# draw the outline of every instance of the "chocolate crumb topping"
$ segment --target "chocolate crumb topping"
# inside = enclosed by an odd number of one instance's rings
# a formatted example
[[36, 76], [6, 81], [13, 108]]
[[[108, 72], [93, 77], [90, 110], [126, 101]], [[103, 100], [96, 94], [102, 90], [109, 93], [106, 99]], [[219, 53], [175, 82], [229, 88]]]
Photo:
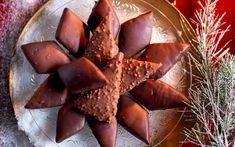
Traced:
[[104, 67], [108, 61], [115, 57], [118, 54], [119, 50], [116, 44], [112, 34], [113, 30], [113, 17], [110, 12], [108, 14], [99, 25], [93, 33], [93, 35], [89, 43], [84, 55], [100, 68]]
[[111, 60], [103, 70], [104, 75], [106, 76], [109, 82], [110, 83], [101, 88], [94, 90], [91, 91], [85, 94], [79, 96], [77, 100], [75, 102], [75, 107], [81, 111], [85, 114], [91, 116], [99, 121], [111, 122], [113, 116], [115, 116], [117, 111], [117, 105], [119, 96], [121, 76], [122, 70], [123, 53], [119, 53], [115, 58]]
[[120, 94], [122, 94], [132, 89], [143, 81], [158, 70], [161, 66], [161, 63], [157, 63], [144, 61], [141, 61], [133, 59], [124, 59], [123, 62], [123, 68], [121, 81], [120, 90]]

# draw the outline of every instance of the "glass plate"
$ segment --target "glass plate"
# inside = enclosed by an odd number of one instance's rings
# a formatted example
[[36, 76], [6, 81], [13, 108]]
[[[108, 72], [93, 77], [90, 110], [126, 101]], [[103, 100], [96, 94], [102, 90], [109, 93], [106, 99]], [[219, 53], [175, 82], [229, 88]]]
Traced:
[[[30, 20], [22, 32], [16, 45], [15, 53], [12, 59], [12, 66], [10, 72], [10, 82], [11, 98], [19, 128], [24, 131], [28, 136], [33, 145], [47, 147], [79, 147], [77, 146], [92, 147], [99, 146], [89, 127], [86, 125], [84, 129], [75, 135], [58, 144], [54, 141], [56, 130], [57, 113], [60, 107], [47, 109], [28, 110], [24, 108], [24, 106], [39, 86], [45, 79], [49, 75], [40, 75], [35, 72], [24, 56], [20, 47], [23, 44], [36, 41], [51, 40], [55, 40], [55, 32], [62, 13], [64, 8], [67, 7], [71, 9], [86, 22], [93, 6], [95, 4], [94, 0], [53, 0], [44, 5]], [[153, 11], [155, 19], [151, 43], [164, 42], [188, 42], [192, 36], [190, 34], [191, 27], [176, 9], [167, 2], [163, 0], [114, 0], [113, 4], [119, 17], [121, 22], [123, 22], [140, 14], [147, 11]], [[184, 109], [171, 109], [169, 110], [162, 110], [150, 112], [151, 146], [179, 146], [179, 142], [184, 139], [182, 132], [184, 127], [191, 127], [190, 123], [185, 122], [185, 118], [183, 117]], [[162, 80], [178, 89], [180, 91], [185, 92], [188, 84], [188, 78], [183, 69], [185, 60], [182, 60], [161, 79]], [[123, 147], [128, 146], [146, 146], [143, 142], [134, 137], [119, 125], [118, 127], [117, 146]]]

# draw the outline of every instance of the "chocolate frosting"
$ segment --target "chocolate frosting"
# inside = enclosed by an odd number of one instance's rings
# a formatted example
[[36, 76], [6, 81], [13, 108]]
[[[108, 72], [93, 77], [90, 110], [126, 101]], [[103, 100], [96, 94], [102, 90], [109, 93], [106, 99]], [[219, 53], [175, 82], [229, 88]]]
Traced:
[[57, 29], [56, 33], [56, 37], [57, 41], [61, 43], [66, 48], [71, 52], [77, 55], [77, 56], [81, 56], [83, 54], [88, 42], [89, 38], [89, 32], [88, 28], [85, 23], [83, 23], [81, 19], [69, 9], [67, 8], [64, 9], [64, 10]]
[[84, 57], [81, 58], [73, 60], [71, 63], [65, 65], [58, 69], [58, 71], [59, 75], [66, 86], [69, 90], [70, 92], [75, 93], [80, 93], [88, 91], [94, 89], [96, 89], [105, 85], [108, 83], [108, 79], [105, 76], [91, 61]]
[[93, 35], [89, 42], [88, 47], [85, 52], [85, 56], [89, 59], [99, 67], [101, 68], [105, 66], [107, 62], [113, 58], [117, 55], [119, 50], [117, 46], [113, 37], [112, 32], [113, 27], [112, 25], [113, 17], [110, 12], [102, 21], [93, 33]]
[[101, 22], [107, 15], [110, 11], [114, 19], [112, 23], [113, 27], [113, 33], [114, 39], [117, 35], [119, 30], [120, 24], [119, 20], [116, 13], [113, 8], [111, 2], [108, 0], [99, 0], [93, 8], [88, 20], [88, 25], [90, 29], [90, 30], [94, 31]]
[[101, 88], [94, 90], [90, 91], [87, 93], [79, 96], [77, 100], [75, 102], [75, 107], [81, 111], [85, 114], [89, 115], [94, 119], [98, 120], [99, 121], [111, 122], [113, 116], [115, 116], [117, 111], [117, 105], [119, 96], [121, 75], [122, 70], [122, 66], [123, 54], [119, 53], [116, 57], [109, 62], [103, 70], [104, 75], [106, 76], [109, 82], [108, 84]]
[[136, 99], [144, 106], [148, 109], [151, 110], [169, 109], [179, 107], [185, 106], [185, 103], [189, 101], [184, 95], [171, 86], [159, 80], [149, 80], [143, 82], [136, 87], [130, 91], [131, 95]]
[[59, 143], [63, 141], [64, 139], [68, 138], [73, 135], [77, 133], [83, 128], [85, 124], [85, 120], [86, 120], [84, 115], [83, 115], [73, 107], [73, 103], [69, 103], [62, 107], [59, 111], [57, 121], [56, 138], [56, 142]]
[[111, 122], [109, 123], [105, 122], [101, 122], [94, 120], [93, 119], [88, 121], [90, 127], [93, 133], [97, 139], [101, 147], [115, 147], [116, 145], [117, 129], [117, 121], [115, 117], [113, 117]]
[[122, 95], [119, 100], [119, 108], [117, 118], [118, 118], [118, 122], [131, 133], [138, 138], [148, 144], [150, 143], [150, 136], [149, 121], [148, 112], [130, 98], [127, 96]]
[[153, 20], [153, 13], [151, 12], [147, 12], [137, 17], [127, 21], [122, 24], [121, 27], [119, 37], [119, 45], [118, 45], [120, 49], [124, 54], [125, 58], [129, 58], [131, 57], [146, 47], [150, 43], [152, 34]]
[[68, 90], [67, 90], [57, 74], [52, 74], [43, 82], [35, 93], [25, 106], [25, 108], [31, 109], [44, 108], [49, 108], [62, 105], [66, 102], [69, 97]]
[[120, 89], [120, 94], [122, 94], [130, 90], [139, 84], [144, 80], [157, 71], [161, 66], [161, 64], [159, 63], [149, 62], [136, 60], [134, 59], [124, 59], [123, 62], [123, 68]]
[[58, 44], [54, 41], [43, 41], [41, 42], [36, 42], [23, 45], [21, 47], [26, 57], [31, 64], [33, 66], [37, 73], [42, 74], [46, 73], [50, 73], [54, 72], [61, 66], [70, 62], [70, 60], [68, 56], [62, 51]]
[[182, 57], [182, 56], [186, 54], [190, 47], [190, 45], [185, 43], [159, 43], [155, 44], [150, 44], [146, 49], [141, 58], [142, 60], [147, 61], [156, 62], [160, 62], [163, 64], [155, 74], [150, 77], [155, 79], [160, 78], [166, 74]]

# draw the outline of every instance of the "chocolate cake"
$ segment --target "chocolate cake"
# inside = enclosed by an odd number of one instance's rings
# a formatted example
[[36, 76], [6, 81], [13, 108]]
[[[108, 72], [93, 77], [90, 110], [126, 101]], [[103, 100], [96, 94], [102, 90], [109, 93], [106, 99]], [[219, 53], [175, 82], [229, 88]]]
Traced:
[[117, 129], [117, 122], [116, 117], [113, 117], [110, 123], [104, 122], [100, 122], [92, 119], [88, 121], [90, 127], [92, 131], [99, 143], [101, 147], [115, 147], [116, 145]]
[[186, 103], [190, 101], [181, 93], [171, 86], [159, 80], [148, 80], [143, 82], [130, 91], [131, 95], [139, 102], [148, 109], [151, 110], [161, 110], [174, 108], [186, 106]]
[[116, 44], [112, 34], [113, 28], [113, 17], [111, 13], [108, 13], [108, 14], [101, 22], [98, 26], [93, 33], [93, 35], [89, 42], [88, 47], [85, 52], [85, 57], [87, 57], [89, 59], [99, 67], [101, 68], [104, 67], [107, 62], [117, 55], [119, 50]]
[[[84, 126], [86, 118], [93, 133], [102, 147], [115, 147], [116, 143], [117, 130], [117, 121], [131, 133], [138, 138], [147, 144], [150, 144], [149, 118], [148, 113], [144, 108], [145, 107], [151, 110], [167, 109], [184, 106], [188, 99], [174, 88], [159, 80], [148, 80], [149, 77], [154, 78], [160, 78], [179, 61], [189, 48], [189, 45], [184, 43], [167, 43], [149, 44], [151, 39], [153, 20], [153, 12], [148, 12], [129, 20], [122, 24], [120, 34], [118, 38], [120, 50], [116, 44], [115, 39], [119, 29], [119, 20], [109, 0], [99, 0], [94, 7], [88, 21], [89, 29], [69, 8], [65, 8], [56, 32], [56, 39], [66, 48], [71, 52], [72, 62], [55, 41], [46, 41], [27, 44], [22, 46], [23, 51], [29, 61], [38, 73], [52, 73], [44, 83], [39, 88], [25, 107], [29, 109], [54, 107], [65, 104], [60, 110], [58, 114], [56, 136], [56, 142], [61, 142], [65, 139], [79, 132]], [[131, 94], [138, 102], [135, 101], [130, 97], [123, 95], [125, 92], [127, 96]], [[89, 30], [94, 33], [89, 41]], [[134, 57], [141, 60], [133, 59]]]
[[90, 30], [93, 31], [94, 31], [101, 22], [107, 15], [110, 11], [114, 19], [113, 23], [112, 21], [113, 27], [113, 34], [114, 38], [116, 37], [119, 31], [120, 23], [116, 13], [114, 10], [114, 9], [110, 0], [99, 0], [95, 5], [93, 8], [88, 20], [88, 25]]
[[146, 13], [145, 13], [127, 21], [122, 24], [121, 27], [119, 37], [119, 45], [118, 45], [120, 49], [124, 54], [125, 58], [129, 58], [131, 57], [146, 47], [150, 43], [152, 34], [153, 22], [153, 14], [152, 12], [148, 12]]
[[102, 71], [107, 78], [109, 82], [108, 84], [101, 88], [94, 90], [91, 91], [85, 94], [79, 96], [75, 102], [75, 107], [81, 111], [85, 114], [90, 116], [95, 119], [99, 121], [106, 122], [111, 122], [112, 118], [116, 115], [117, 110], [117, 106], [119, 95], [121, 78], [122, 68], [123, 54], [119, 53], [115, 58], [110, 61]]
[[88, 42], [89, 38], [89, 31], [85, 23], [83, 23], [81, 19], [69, 9], [67, 8], [64, 9], [64, 10], [61, 18], [55, 35], [57, 40], [66, 48], [75, 55], [80, 56], [83, 54]]
[[77, 133], [84, 127], [86, 118], [85, 117], [84, 115], [83, 115], [73, 107], [73, 103], [70, 103], [65, 105], [59, 110], [58, 115], [57, 121], [56, 138], [56, 142], [59, 143], [63, 141], [64, 139], [68, 138], [73, 135]]
[[162, 65], [157, 72], [153, 75], [151, 77], [156, 79], [160, 78], [166, 74], [180, 59], [181, 61], [182, 56], [186, 54], [190, 47], [190, 45], [185, 43], [157, 43], [155, 44], [150, 44], [146, 49], [141, 58], [141, 60], [155, 62], [159, 63], [158, 62], [162, 63]]
[[69, 94], [67, 89], [57, 74], [52, 74], [43, 82], [34, 94], [30, 100], [29, 100], [25, 106], [25, 108], [32, 109], [45, 108], [49, 108], [62, 105], [66, 102], [69, 97]]
[[63, 66], [58, 69], [58, 71], [59, 75], [66, 86], [70, 92], [75, 93], [82, 93], [91, 90], [96, 89], [105, 85], [108, 84], [108, 81], [104, 74], [94, 65], [91, 61], [84, 57], [73, 60], [71, 63], [70, 63]]
[[130, 98], [128, 96], [122, 95], [119, 100], [118, 115], [117, 113], [118, 122], [132, 134], [147, 144], [151, 143], [150, 142], [150, 138], [149, 119], [148, 112]]
[[26, 57], [31, 64], [34, 68], [36, 72], [42, 74], [55, 72], [59, 67], [70, 62], [70, 60], [68, 56], [62, 51], [58, 44], [54, 41], [44, 41], [40, 42], [37, 42], [25, 44], [21, 46], [22, 49]]

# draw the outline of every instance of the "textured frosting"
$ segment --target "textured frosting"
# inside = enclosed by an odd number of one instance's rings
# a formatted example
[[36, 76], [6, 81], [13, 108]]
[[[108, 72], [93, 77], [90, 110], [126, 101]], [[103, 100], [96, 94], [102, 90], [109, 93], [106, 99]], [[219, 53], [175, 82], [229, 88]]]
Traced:
[[118, 54], [119, 50], [117, 46], [113, 37], [112, 33], [113, 25], [112, 27], [113, 17], [110, 12], [102, 21], [93, 33], [93, 35], [89, 42], [88, 47], [85, 52], [85, 56], [89, 59], [99, 67], [101, 68], [105, 66], [107, 62], [108, 61], [115, 57]]
[[161, 63], [157, 63], [151, 62], [141, 61], [133, 59], [124, 59], [123, 62], [123, 68], [121, 81], [120, 90], [120, 94], [122, 94], [130, 90], [139, 84], [144, 80], [154, 73], [161, 67]]
[[113, 116], [115, 116], [117, 111], [117, 105], [119, 96], [121, 75], [122, 71], [122, 65], [123, 55], [124, 54], [120, 53], [116, 57], [109, 62], [103, 70], [104, 75], [106, 76], [109, 82], [110, 83], [101, 88], [94, 90], [91, 91], [85, 94], [79, 96], [77, 100], [75, 102], [75, 107], [84, 113], [91, 116], [99, 121], [111, 122]]

